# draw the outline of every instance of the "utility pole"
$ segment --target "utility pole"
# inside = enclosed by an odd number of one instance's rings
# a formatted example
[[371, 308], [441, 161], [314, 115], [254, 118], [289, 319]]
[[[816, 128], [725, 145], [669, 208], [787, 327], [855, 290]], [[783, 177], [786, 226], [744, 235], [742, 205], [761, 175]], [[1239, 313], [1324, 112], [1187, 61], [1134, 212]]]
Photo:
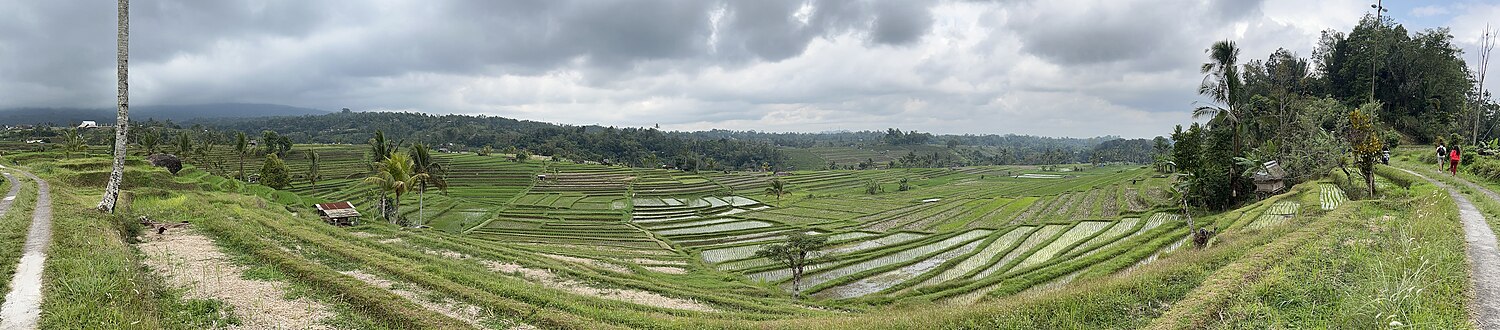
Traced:
[[[1371, 102], [1375, 102], [1375, 87], [1377, 79], [1376, 68], [1376, 60], [1374, 54], [1375, 49], [1374, 48], [1375, 45], [1371, 45], [1371, 71], [1370, 92], [1369, 97]], [[1376, 4], [1370, 5], [1374, 10], [1376, 21], [1375, 19], [1376, 30], [1372, 31], [1378, 33], [1379, 29], [1384, 26], [1381, 20], [1381, 13], [1387, 11], [1382, 4], [1382, 0], [1377, 0]]]

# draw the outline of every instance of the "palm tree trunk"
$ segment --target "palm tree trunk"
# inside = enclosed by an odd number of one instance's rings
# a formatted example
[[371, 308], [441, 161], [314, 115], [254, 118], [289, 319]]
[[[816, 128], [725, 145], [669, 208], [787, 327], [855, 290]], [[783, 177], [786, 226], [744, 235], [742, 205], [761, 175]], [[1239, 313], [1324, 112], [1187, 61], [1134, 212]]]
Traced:
[[419, 189], [419, 214], [417, 222], [417, 225], [420, 225], [425, 222], [424, 211], [425, 206], [423, 200], [425, 192], [425, 182]]
[[114, 156], [111, 173], [103, 196], [96, 208], [101, 211], [111, 213], [115, 208], [123, 178], [124, 162], [126, 155], [126, 144], [128, 137], [128, 45], [129, 17], [128, 12], [129, 4], [128, 0], [118, 0], [117, 50], [117, 119], [115, 127], [115, 133]]

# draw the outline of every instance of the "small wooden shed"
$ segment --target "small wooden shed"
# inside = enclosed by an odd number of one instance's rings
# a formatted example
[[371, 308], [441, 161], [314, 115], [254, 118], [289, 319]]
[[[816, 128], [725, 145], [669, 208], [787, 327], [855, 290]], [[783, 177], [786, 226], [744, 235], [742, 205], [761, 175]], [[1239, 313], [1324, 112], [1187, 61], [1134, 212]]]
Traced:
[[315, 205], [322, 219], [330, 224], [340, 226], [349, 226], [356, 225], [358, 220], [361, 215], [354, 206], [349, 202], [346, 201], [342, 202], [317, 204]]
[[1261, 171], [1257, 171], [1252, 178], [1256, 186], [1256, 193], [1268, 195], [1275, 194], [1285, 189], [1285, 185], [1284, 181], [1285, 173], [1280, 167], [1278, 162], [1273, 160], [1264, 163]]

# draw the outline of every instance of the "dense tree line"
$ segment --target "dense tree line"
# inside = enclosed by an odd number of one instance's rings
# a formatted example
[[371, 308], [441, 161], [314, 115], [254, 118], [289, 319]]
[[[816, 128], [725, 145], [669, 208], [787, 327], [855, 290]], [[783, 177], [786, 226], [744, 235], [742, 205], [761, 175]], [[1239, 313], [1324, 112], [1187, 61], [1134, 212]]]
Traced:
[[1154, 162], [1154, 156], [1157, 152], [1156, 141], [1148, 139], [1118, 139], [1103, 142], [1091, 150], [1090, 161], [1094, 163], [1123, 162], [1142, 164], [1148, 164]]
[[669, 132], [646, 128], [622, 128], [591, 126], [572, 126], [485, 116], [445, 115], [439, 116], [416, 113], [374, 112], [343, 112], [317, 116], [279, 117], [244, 119], [207, 120], [200, 123], [215, 129], [256, 133], [267, 131], [278, 132], [278, 136], [299, 143], [335, 143], [358, 144], [367, 142], [376, 131], [382, 131], [399, 145], [421, 143], [456, 150], [477, 150], [485, 147], [514, 153], [520, 151], [578, 161], [593, 161], [644, 167], [671, 166], [687, 169], [742, 169], [779, 168], [785, 164], [785, 156], [772, 144], [728, 139], [701, 139], [685, 133]]
[[[1480, 102], [1476, 93], [1474, 76], [1461, 57], [1462, 51], [1453, 44], [1453, 37], [1446, 27], [1413, 32], [1385, 17], [1377, 22], [1373, 16], [1367, 16], [1348, 33], [1325, 30], [1313, 55], [1317, 75], [1302, 87], [1314, 95], [1327, 95], [1352, 108], [1371, 101], [1378, 101], [1384, 105], [1375, 113], [1387, 126], [1411, 137], [1417, 142], [1427, 142], [1459, 131], [1458, 127], [1468, 128], [1473, 122], [1472, 112], [1490, 103]], [[1247, 85], [1255, 84], [1260, 76], [1247, 75]], [[1263, 83], [1283, 83], [1273, 77]], [[1469, 129], [1463, 129], [1464, 137], [1469, 138]]]
[[1448, 29], [1438, 28], [1412, 33], [1394, 21], [1367, 16], [1349, 32], [1325, 31], [1311, 58], [1304, 58], [1282, 48], [1264, 58], [1239, 64], [1239, 48], [1231, 41], [1217, 42], [1207, 49], [1208, 61], [1200, 67], [1206, 78], [1197, 91], [1207, 99], [1194, 109], [1194, 116], [1208, 121], [1175, 129], [1169, 160], [1184, 175], [1183, 194], [1192, 204], [1213, 208], [1228, 208], [1254, 195], [1251, 178], [1266, 161], [1276, 160], [1288, 175], [1289, 185], [1322, 176], [1337, 168], [1355, 167], [1369, 179], [1373, 161], [1385, 150], [1408, 140], [1423, 143], [1438, 140], [1460, 143], [1493, 138], [1497, 105], [1477, 90], [1473, 72], [1465, 65]]

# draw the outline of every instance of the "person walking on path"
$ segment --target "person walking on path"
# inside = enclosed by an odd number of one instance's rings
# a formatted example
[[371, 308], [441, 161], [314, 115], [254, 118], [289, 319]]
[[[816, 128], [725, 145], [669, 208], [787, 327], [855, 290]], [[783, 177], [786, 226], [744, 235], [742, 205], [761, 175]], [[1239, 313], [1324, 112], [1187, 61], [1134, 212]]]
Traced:
[[1451, 175], [1455, 176], [1459, 165], [1461, 161], [1461, 148], [1457, 145], [1452, 148], [1450, 152], [1450, 169]]
[[1443, 169], [1444, 165], [1448, 163], [1449, 159], [1449, 154], [1447, 149], [1442, 142], [1438, 142], [1436, 150], [1437, 154], [1439, 170], [1441, 171]]

